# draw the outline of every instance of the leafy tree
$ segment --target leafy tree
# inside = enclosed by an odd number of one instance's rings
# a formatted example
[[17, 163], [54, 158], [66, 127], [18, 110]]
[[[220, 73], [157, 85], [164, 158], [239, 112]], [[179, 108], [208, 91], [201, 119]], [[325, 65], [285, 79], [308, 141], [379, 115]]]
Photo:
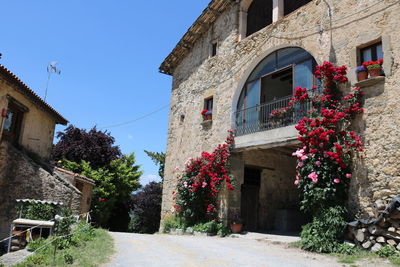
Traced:
[[158, 173], [161, 178], [162, 182], [164, 177], [165, 159], [165, 153], [163, 152], [152, 152], [145, 150], [144, 151], [152, 160], [158, 167], [159, 165], [159, 169]]
[[90, 166], [95, 169], [106, 166], [113, 160], [120, 158], [122, 154], [119, 147], [114, 145], [115, 139], [106, 131], [98, 131], [95, 126], [88, 132], [84, 129], [80, 129], [70, 124], [63, 132], [57, 132], [58, 143], [53, 148], [52, 155], [54, 160], [57, 161], [65, 159], [75, 162], [80, 162], [83, 160], [90, 163]]
[[143, 233], [147, 233], [151, 234], [157, 232], [159, 228], [160, 224], [161, 203], [162, 199], [162, 183], [151, 182], [138, 192], [131, 197], [131, 201], [132, 217], [130, 226], [130, 230], [134, 232]]
[[139, 170], [140, 166], [135, 164], [135, 157], [133, 152], [129, 155], [125, 155], [120, 158], [111, 161], [107, 167], [95, 169], [91, 167], [90, 163], [83, 160], [78, 163], [66, 160], [63, 161], [63, 168], [91, 178], [97, 182], [93, 192], [92, 208], [94, 221], [99, 225], [106, 228], [117, 231], [126, 231], [129, 223], [129, 204], [131, 193], [140, 187], [139, 179], [143, 172]]

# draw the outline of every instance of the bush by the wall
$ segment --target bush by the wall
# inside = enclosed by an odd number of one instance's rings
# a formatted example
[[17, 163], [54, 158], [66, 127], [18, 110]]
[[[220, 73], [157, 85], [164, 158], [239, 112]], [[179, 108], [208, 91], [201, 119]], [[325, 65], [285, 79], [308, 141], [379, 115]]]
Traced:
[[160, 224], [160, 219], [162, 196], [162, 183], [151, 182], [138, 192], [131, 197], [131, 214], [132, 212], [131, 221], [129, 226], [129, 230], [133, 232], [143, 233], [147, 233], [151, 234], [157, 232], [159, 228]]
[[324, 253], [341, 252], [342, 248], [339, 242], [341, 240], [346, 222], [344, 218], [346, 213], [346, 208], [339, 206], [335, 206], [322, 210], [318, 213], [314, 215], [312, 222], [304, 226], [301, 235], [301, 242], [302, 248], [310, 251]]

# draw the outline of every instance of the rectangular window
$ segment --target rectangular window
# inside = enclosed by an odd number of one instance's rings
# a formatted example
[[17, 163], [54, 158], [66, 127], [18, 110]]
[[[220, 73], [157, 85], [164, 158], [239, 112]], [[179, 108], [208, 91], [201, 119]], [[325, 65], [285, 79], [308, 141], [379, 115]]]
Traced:
[[213, 57], [217, 55], [218, 42], [217, 44], [217, 42], [213, 42], [211, 45], [211, 57]]
[[204, 109], [209, 110], [207, 111], [212, 111], [213, 109], [213, 98], [211, 97], [204, 100]]
[[375, 44], [374, 44], [361, 49], [360, 50], [360, 60], [359, 64], [361, 65], [363, 62], [370, 61], [376, 61], [380, 59], [383, 59], [383, 54], [382, 43], [380, 42]]

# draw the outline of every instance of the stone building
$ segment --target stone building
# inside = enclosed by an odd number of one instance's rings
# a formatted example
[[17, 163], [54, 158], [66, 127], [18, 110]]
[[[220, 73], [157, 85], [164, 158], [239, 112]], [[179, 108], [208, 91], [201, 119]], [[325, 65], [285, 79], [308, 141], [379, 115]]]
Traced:
[[[89, 179], [76, 179], [70, 180], [65, 174], [58, 171], [53, 171], [48, 165], [54, 136], [55, 124], [67, 124], [67, 120], [45, 102], [17, 77], [6, 68], [0, 64], [0, 109], [1, 113], [0, 124], [0, 239], [8, 235], [11, 221], [17, 217], [16, 199], [33, 199], [60, 202], [78, 212], [82, 210], [87, 211], [90, 204], [90, 195], [94, 183]], [[77, 182], [86, 182], [80, 187]]]
[[[296, 114], [279, 121], [271, 120], [268, 115], [272, 110], [286, 106], [296, 86], [310, 88], [319, 82], [313, 74], [314, 67], [327, 61], [350, 67], [348, 88], [358, 86], [365, 92], [364, 103], [365, 113], [356, 119], [353, 125], [363, 140], [365, 150], [355, 155], [348, 205], [351, 214], [363, 216], [370, 212], [374, 202], [400, 193], [400, 127], [400, 105], [396, 102], [400, 96], [398, 66], [400, 58], [400, 3], [396, 0], [236, 0], [213, 0], [188, 30], [160, 67], [160, 72], [173, 76], [165, 173], [163, 192], [162, 219], [170, 212], [177, 180], [174, 170], [176, 166], [182, 167], [187, 158], [200, 155], [201, 151], [210, 151], [225, 140], [228, 129], [237, 129], [235, 149], [231, 161], [231, 172], [239, 185], [235, 191], [224, 194], [221, 198], [221, 215], [224, 219], [230, 211], [241, 211], [249, 230], [297, 230], [303, 221], [292, 218], [300, 218], [297, 189], [294, 184], [296, 163], [291, 154], [299, 145], [294, 125], [298, 120]], [[355, 67], [366, 61], [384, 58], [384, 76], [357, 82], [354, 72]], [[212, 120], [204, 121], [200, 113], [204, 108], [212, 110]]]

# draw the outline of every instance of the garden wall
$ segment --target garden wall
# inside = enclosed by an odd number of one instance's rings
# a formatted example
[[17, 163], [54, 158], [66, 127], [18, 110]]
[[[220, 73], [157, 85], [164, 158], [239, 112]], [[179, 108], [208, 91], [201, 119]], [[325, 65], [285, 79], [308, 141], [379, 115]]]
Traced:
[[9, 235], [10, 223], [17, 218], [16, 199], [32, 199], [54, 201], [64, 203], [64, 207], [69, 207], [75, 211], [79, 211], [81, 195], [80, 191], [73, 186], [67, 181], [56, 175], [51, 174], [36, 164], [20, 151], [16, 149], [8, 143], [2, 142], [0, 145], [0, 239]]

